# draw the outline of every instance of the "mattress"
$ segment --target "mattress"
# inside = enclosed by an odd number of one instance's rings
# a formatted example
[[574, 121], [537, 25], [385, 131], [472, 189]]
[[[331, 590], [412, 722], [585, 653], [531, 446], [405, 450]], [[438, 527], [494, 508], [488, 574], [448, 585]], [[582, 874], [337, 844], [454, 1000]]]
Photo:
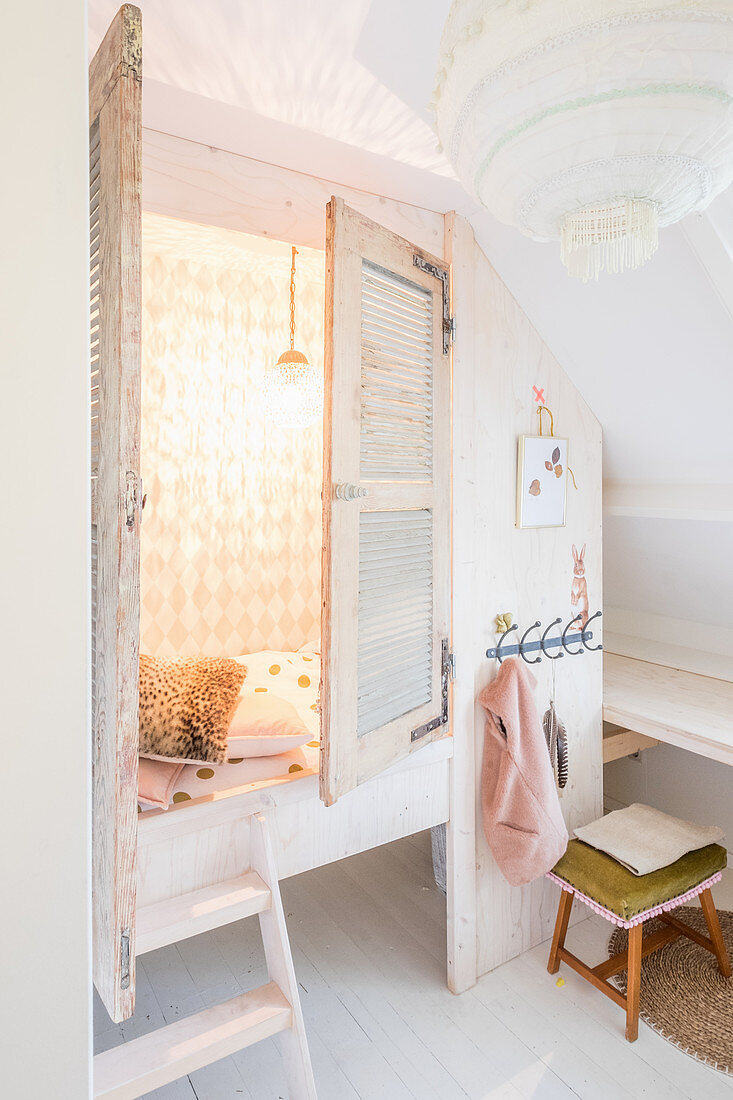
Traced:
[[[268, 651], [236, 658], [248, 666], [248, 674], [242, 692], [270, 690], [292, 703], [306, 727], [312, 734], [312, 740], [302, 746], [278, 755], [240, 759], [232, 757], [223, 765], [186, 764], [174, 785], [170, 801], [171, 805], [181, 806], [196, 799], [257, 783], [288, 782], [300, 775], [310, 775], [319, 768], [320, 722], [318, 712], [318, 695], [320, 671], [320, 656], [313, 651], [296, 653]], [[141, 814], [161, 811], [139, 807]]]

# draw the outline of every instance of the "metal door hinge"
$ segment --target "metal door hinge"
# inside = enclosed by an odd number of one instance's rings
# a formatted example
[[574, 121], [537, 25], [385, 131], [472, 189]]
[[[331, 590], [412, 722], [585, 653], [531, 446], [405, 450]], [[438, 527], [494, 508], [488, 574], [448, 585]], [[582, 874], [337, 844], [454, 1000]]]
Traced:
[[415, 742], [430, 733], [449, 722], [449, 691], [450, 683], [455, 679], [455, 657], [449, 646], [448, 638], [443, 638], [441, 644], [441, 697], [442, 707], [441, 714], [411, 731], [411, 742]]
[[120, 985], [121, 989], [128, 989], [130, 985], [130, 933], [129, 928], [121, 931], [120, 942]]
[[442, 292], [442, 315], [443, 353], [448, 355], [455, 333], [455, 321], [450, 312], [450, 279], [449, 270], [426, 260], [423, 256], [416, 253], [413, 256], [413, 265], [422, 271], [433, 276], [441, 282]]

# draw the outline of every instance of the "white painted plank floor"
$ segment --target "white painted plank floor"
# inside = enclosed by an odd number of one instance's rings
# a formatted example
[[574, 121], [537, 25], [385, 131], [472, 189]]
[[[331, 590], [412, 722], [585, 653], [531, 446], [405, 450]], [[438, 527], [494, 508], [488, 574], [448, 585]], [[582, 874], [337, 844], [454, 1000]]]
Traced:
[[[632, 1045], [623, 1040], [623, 1012], [564, 966], [562, 988], [546, 973], [547, 943], [522, 955], [482, 978], [474, 989], [456, 998], [445, 987], [445, 905], [432, 880], [428, 832], [289, 879], [281, 884], [320, 1100], [556, 1100], [579, 1097], [589, 1100], [702, 1100], [733, 1100], [733, 1080], [694, 1061], [641, 1024], [639, 1040]], [[132, 1020], [115, 1027], [95, 996], [95, 1049], [99, 1051], [267, 981], [258, 924], [253, 918], [150, 953], [138, 959], [137, 1011]], [[149, 1094], [148, 1100], [282, 1100], [287, 1096], [275, 1041], [269, 1040]], [[610, 925], [591, 914], [570, 929], [568, 944], [592, 964], [605, 958]], [[733, 876], [715, 891], [720, 908], [733, 908]]]

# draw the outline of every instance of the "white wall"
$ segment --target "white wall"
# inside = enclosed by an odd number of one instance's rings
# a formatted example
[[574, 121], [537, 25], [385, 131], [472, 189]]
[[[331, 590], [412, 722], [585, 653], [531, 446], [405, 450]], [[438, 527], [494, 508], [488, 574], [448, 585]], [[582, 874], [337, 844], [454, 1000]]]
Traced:
[[704, 637], [697, 637], [682, 624], [664, 639], [668, 644], [717, 652], [721, 646], [720, 635], [733, 626], [733, 585], [730, 574], [730, 564], [733, 559], [733, 523], [716, 520], [683, 520], [652, 517], [617, 516], [607, 514], [605, 518], [605, 573], [607, 606], [636, 614], [636, 622], [627, 622], [622, 632], [649, 637], [650, 619], [661, 616], [689, 623], [704, 623], [708, 628]]
[[[604, 585], [606, 594], [605, 633], [607, 650], [725, 680], [733, 680], [733, 584], [730, 577], [730, 563], [733, 558], [733, 523], [725, 520], [613, 514], [604, 516]], [[618, 760], [604, 767], [604, 793], [607, 810], [640, 801], [677, 816], [704, 824], [718, 824], [726, 833], [728, 849], [733, 853], [733, 769], [723, 764], [671, 746], [661, 745], [632, 758]]]
[[0, 397], [0, 467], [2, 474], [1, 607], [0, 663], [3, 699], [3, 795], [0, 805], [2, 906], [0, 913], [2, 976], [0, 983], [0, 1094], [10, 1100], [83, 1099], [89, 1095], [90, 1053], [90, 997], [88, 871], [89, 811], [87, 683], [88, 679], [88, 294], [88, 136], [86, 70], [86, 5], [84, 0], [26, 0], [3, 8], [4, 53], [0, 81], [3, 145], [0, 204], [3, 214], [0, 307], [2, 339]]
[[733, 801], [731, 797], [730, 766], [668, 745], [660, 745], [640, 753], [638, 758], [630, 757], [616, 761], [604, 767], [604, 801], [607, 810], [614, 810], [638, 801], [654, 806], [670, 814], [705, 825], [719, 825], [726, 834], [729, 862], [733, 864]]

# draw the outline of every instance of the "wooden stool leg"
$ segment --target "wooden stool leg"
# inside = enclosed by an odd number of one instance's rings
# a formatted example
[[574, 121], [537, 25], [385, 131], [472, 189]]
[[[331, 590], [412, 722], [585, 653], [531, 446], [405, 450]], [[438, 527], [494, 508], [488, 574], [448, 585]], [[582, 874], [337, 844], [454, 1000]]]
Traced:
[[559, 969], [560, 964], [559, 951], [564, 945], [570, 916], [574, 897], [573, 893], [562, 890], [557, 915], [551, 948], [547, 969], [550, 974], [555, 974]]
[[731, 965], [723, 938], [718, 916], [710, 888], [701, 892], [700, 899], [701, 905], [706, 921], [710, 937], [715, 949], [715, 953], [721, 973], [726, 977], [730, 977], [732, 973]]
[[634, 1042], [638, 1036], [638, 1024], [640, 997], [643, 923], [639, 923], [629, 930], [626, 1007], [626, 1039], [630, 1042]]

